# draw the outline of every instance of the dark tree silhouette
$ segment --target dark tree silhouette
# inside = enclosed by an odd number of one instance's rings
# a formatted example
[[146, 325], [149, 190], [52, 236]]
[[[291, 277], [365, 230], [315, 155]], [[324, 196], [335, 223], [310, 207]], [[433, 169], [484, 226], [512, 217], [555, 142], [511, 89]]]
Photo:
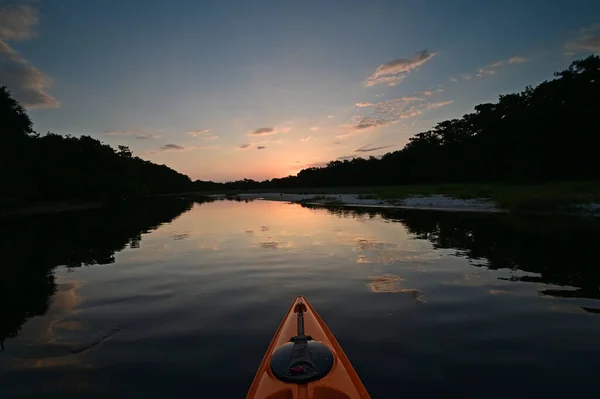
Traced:
[[65, 136], [52, 133], [40, 135], [34, 132], [32, 123], [22, 106], [15, 101], [6, 87], [0, 87], [0, 134], [5, 143], [2, 147], [0, 161], [0, 201], [8, 204], [26, 201], [88, 199], [99, 200], [109, 200], [188, 191], [192, 188], [191, 181], [187, 176], [177, 172], [164, 165], [158, 165], [134, 156], [127, 146], [119, 146], [117, 150], [89, 136], [74, 137], [69, 135]]

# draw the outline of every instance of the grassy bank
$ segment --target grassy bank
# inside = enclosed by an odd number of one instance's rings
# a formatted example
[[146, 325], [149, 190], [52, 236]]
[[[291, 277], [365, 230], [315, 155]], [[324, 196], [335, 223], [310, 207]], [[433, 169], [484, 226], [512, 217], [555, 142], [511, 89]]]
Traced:
[[583, 181], [579, 182], [556, 182], [540, 184], [453, 184], [431, 185], [403, 186], [375, 187], [366, 191], [380, 198], [390, 200], [404, 198], [417, 195], [445, 195], [461, 199], [488, 198], [497, 203], [499, 207], [515, 211], [564, 211], [573, 210], [575, 206], [582, 204], [600, 203], [600, 181]]

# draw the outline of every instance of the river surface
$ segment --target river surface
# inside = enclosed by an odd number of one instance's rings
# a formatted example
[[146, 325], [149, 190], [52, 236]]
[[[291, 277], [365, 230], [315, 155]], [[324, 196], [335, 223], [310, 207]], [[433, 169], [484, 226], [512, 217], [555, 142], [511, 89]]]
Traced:
[[202, 203], [181, 199], [148, 202], [66, 214], [0, 220], [0, 341], [0, 398], [51, 397], [161, 398], [166, 397], [243, 398], [276, 328], [295, 295], [306, 295], [337, 337], [373, 398], [430, 397], [570, 397], [597, 396], [600, 365], [600, 227], [597, 220], [378, 209], [330, 209], [267, 201], [221, 201]]

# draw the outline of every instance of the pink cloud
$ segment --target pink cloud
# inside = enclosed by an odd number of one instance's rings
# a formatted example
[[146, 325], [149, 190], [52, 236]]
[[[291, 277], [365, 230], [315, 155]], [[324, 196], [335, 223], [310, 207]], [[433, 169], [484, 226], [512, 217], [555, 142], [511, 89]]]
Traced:
[[406, 59], [397, 59], [380, 65], [370, 77], [365, 81], [365, 86], [371, 87], [380, 84], [388, 84], [388, 86], [394, 86], [401, 82], [405, 78], [408, 73], [422, 65], [436, 55], [436, 54], [425, 49], [415, 54], [414, 58]]
[[105, 131], [104, 134], [111, 136], [126, 136], [134, 138], [140, 140], [149, 140], [158, 139], [162, 137], [157, 134], [148, 132], [144, 130], [140, 129], [129, 129], [131, 130], [113, 131]]
[[205, 135], [211, 132], [211, 129], [198, 129], [200, 130], [189, 131], [187, 134], [193, 137], [197, 137], [200, 136]]
[[29, 5], [12, 5], [0, 6], [0, 83], [6, 85], [11, 89], [12, 95], [26, 107], [32, 109], [60, 107], [60, 102], [46, 91], [53, 84], [50, 77], [30, 63], [8, 44], [7, 41], [25, 40], [35, 36], [34, 27], [38, 25], [38, 9]]

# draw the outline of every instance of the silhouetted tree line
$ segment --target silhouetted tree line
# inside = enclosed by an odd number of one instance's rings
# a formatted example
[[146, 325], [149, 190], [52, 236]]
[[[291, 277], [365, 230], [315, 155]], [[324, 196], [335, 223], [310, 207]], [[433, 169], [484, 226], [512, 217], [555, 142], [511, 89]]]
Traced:
[[89, 136], [74, 137], [69, 135], [63, 136], [52, 133], [41, 135], [35, 132], [31, 121], [23, 107], [11, 97], [9, 90], [5, 87], [0, 87], [0, 126], [3, 142], [0, 159], [0, 202], [13, 202], [39, 200], [91, 199], [107, 200], [186, 191], [191, 188], [191, 181], [188, 176], [177, 172], [164, 165], [158, 165], [134, 156], [127, 146], [119, 146], [117, 150]]
[[3, 220], [0, 226], [0, 255], [0, 302], [2, 309], [0, 320], [0, 341], [17, 335], [23, 323], [31, 317], [45, 314], [48, 310], [50, 299], [57, 288], [53, 271], [57, 266], [76, 267], [111, 264], [115, 262], [115, 253], [128, 247], [135, 248], [139, 247], [143, 235], [174, 219], [192, 208], [193, 201], [181, 199], [164, 198], [147, 201], [137, 201], [133, 204], [128, 202], [111, 207], [101, 208], [97, 210], [55, 215], [41, 215]]
[[474, 112], [457, 119], [443, 121], [430, 130], [414, 135], [403, 149], [385, 154], [380, 159], [373, 157], [329, 162], [326, 167], [315, 167], [302, 170], [295, 176], [259, 182], [247, 179], [226, 183], [199, 181], [193, 182], [197, 190], [230, 190], [310, 187], [401, 184], [420, 183], [500, 181], [511, 182], [532, 182], [565, 179], [600, 178], [600, 157], [598, 153], [600, 142], [600, 56], [590, 56], [573, 62], [567, 70], [555, 73], [555, 79], [544, 82], [534, 88], [528, 86], [522, 93], [501, 95], [498, 102], [477, 105]]
[[[468, 258], [473, 266], [484, 267], [494, 270], [510, 270], [512, 274], [507, 280], [540, 283], [566, 287], [540, 290], [540, 294], [558, 297], [600, 299], [600, 270], [597, 266], [597, 244], [600, 240], [600, 226], [594, 220], [554, 217], [488, 214], [482, 213], [431, 212], [401, 209], [373, 209], [342, 207], [336, 208], [302, 204], [305, 208], [322, 208], [340, 217], [381, 217], [388, 221], [402, 223], [415, 238], [430, 241], [435, 249], [455, 249], [457, 256]], [[598, 309], [584, 308], [590, 312], [600, 312]], [[528, 275], [521, 272], [531, 273], [536, 275]]]

